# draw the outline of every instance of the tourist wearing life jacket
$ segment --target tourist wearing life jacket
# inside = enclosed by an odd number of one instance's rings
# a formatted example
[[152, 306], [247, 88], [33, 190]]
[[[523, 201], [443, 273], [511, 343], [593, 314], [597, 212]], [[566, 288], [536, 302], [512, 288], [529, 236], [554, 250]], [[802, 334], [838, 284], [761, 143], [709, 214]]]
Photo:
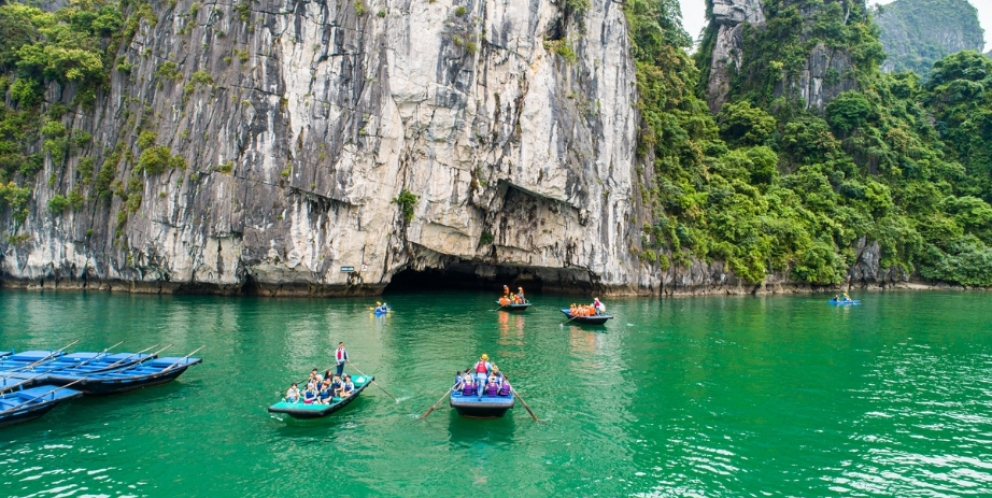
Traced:
[[504, 285], [503, 288], [503, 296], [508, 298], [509, 297], [511, 293], [509, 287], [506, 285]]
[[333, 392], [331, 388], [331, 384], [330, 379], [325, 379], [321, 386], [318, 396], [317, 403], [326, 405], [331, 403], [334, 396]]
[[304, 394], [303, 401], [306, 404], [312, 404], [317, 399], [317, 395], [314, 384], [310, 384]]
[[354, 393], [355, 387], [353, 383], [350, 375], [345, 375], [341, 389], [340, 397], [343, 398], [350, 396]]
[[485, 393], [487, 396], [494, 397], [498, 395], [499, 386], [496, 382], [494, 377], [491, 377], [490, 382], [487, 384]]
[[510, 300], [508, 297], [504, 296], [499, 299], [499, 302], [500, 306], [507, 306], [510, 304]]
[[335, 357], [337, 364], [337, 368], [336, 373], [339, 377], [343, 375], [344, 365], [349, 359], [349, 357], [343, 342], [339, 342], [338, 347], [335, 352]]
[[512, 388], [509, 381], [504, 378], [502, 383], [499, 387], [498, 396], [502, 397], [506, 397], [510, 396]]
[[471, 381], [473, 380], [469, 379], [464, 382], [462, 388], [462, 392], [461, 390], [463, 396], [474, 396], [476, 393], [476, 385]]

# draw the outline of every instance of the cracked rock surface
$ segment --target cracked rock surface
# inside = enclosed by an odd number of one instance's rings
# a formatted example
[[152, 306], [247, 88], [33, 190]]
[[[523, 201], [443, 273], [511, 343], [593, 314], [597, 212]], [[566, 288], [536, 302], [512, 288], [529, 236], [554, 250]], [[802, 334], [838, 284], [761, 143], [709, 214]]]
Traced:
[[[576, 283], [624, 292], [644, 284], [636, 263], [628, 253], [630, 198], [636, 136], [636, 88], [621, 3], [594, 0], [581, 21], [564, 19], [561, 5], [548, 1], [509, 2], [493, 0], [382, 1], [270, 0], [239, 2], [153, 2], [157, 19], [147, 19], [117, 59], [131, 65], [130, 71], [117, 71], [91, 111], [66, 114], [63, 124], [93, 134], [89, 147], [57, 164], [49, 156], [33, 190], [31, 215], [22, 230], [32, 236], [26, 243], [4, 245], [0, 273], [7, 284], [121, 288], [139, 292], [257, 292], [282, 295], [341, 295], [378, 293], [398, 271], [468, 263], [540, 274], [548, 286], [566, 288]], [[127, 193], [55, 217], [44, 208], [52, 197], [79, 188], [95, 199], [92, 185], [79, 184], [81, 158], [94, 158], [97, 171], [112, 167], [113, 152], [119, 152], [114, 188]], [[136, 169], [139, 132], [147, 132], [187, 165], [154, 174]], [[51, 86], [46, 101], [70, 103], [75, 88]], [[60, 170], [54, 187], [43, 181]]]

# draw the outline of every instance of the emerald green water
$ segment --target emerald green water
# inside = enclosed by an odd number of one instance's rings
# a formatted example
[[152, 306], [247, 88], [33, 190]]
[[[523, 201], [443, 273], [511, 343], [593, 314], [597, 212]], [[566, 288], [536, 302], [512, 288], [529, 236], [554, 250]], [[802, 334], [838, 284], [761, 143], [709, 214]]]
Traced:
[[[518, 496], [989, 496], [992, 492], [992, 324], [988, 293], [891, 293], [862, 295], [862, 307], [829, 307], [824, 296], [606, 301], [618, 318], [602, 329], [565, 325], [557, 308], [569, 298], [531, 296], [538, 305], [520, 316], [491, 311], [493, 295], [462, 293], [389, 295], [396, 314], [377, 319], [364, 312], [370, 301], [137, 296], [96, 293], [36, 293], [0, 291], [0, 348], [47, 349], [81, 338], [77, 350], [96, 350], [126, 338], [125, 351], [172, 343], [169, 353], [181, 356], [202, 345], [204, 362], [170, 384], [114, 397], [75, 399], [34, 422], [0, 429], [0, 496], [407, 496], [433, 493], [443, 496], [495, 495]], [[298, 423], [267, 414], [266, 407], [312, 367], [327, 368], [337, 341], [345, 341], [355, 364], [401, 400], [397, 404], [373, 386], [346, 409], [325, 419]], [[545, 424], [535, 424], [519, 404], [502, 420], [474, 420], [457, 417], [445, 403], [425, 421], [417, 420], [445, 391], [455, 370], [465, 368], [482, 352], [490, 354]]]

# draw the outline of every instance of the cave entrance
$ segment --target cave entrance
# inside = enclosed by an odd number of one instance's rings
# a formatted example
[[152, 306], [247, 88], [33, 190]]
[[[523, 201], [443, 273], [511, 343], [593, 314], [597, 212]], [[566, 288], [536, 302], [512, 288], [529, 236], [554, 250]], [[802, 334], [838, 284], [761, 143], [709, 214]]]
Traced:
[[460, 262], [446, 266], [442, 269], [429, 268], [422, 270], [405, 269], [395, 274], [383, 293], [404, 292], [419, 292], [427, 290], [467, 290], [499, 293], [505, 284], [515, 291], [517, 287], [523, 287], [526, 293], [555, 292], [568, 294], [588, 293], [593, 287], [586, 274], [556, 269], [497, 266]]
[[481, 266], [467, 263], [457, 263], [441, 269], [429, 268], [420, 271], [408, 269], [395, 274], [383, 292], [420, 292], [426, 290], [463, 290], [482, 291], [495, 293], [501, 291], [505, 284], [514, 290], [518, 287], [523, 287], [525, 292], [530, 293], [540, 292], [545, 287], [542, 279], [522, 268]]

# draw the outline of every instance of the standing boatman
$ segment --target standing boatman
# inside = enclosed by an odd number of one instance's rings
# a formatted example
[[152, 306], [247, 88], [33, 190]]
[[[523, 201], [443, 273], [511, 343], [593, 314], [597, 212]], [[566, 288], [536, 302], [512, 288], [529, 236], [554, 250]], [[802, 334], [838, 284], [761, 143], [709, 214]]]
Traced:
[[343, 342], [339, 342], [338, 348], [335, 352], [335, 356], [337, 368], [336, 372], [339, 377], [343, 374], [345, 362], [348, 361], [349, 357]]
[[[489, 358], [487, 354], [483, 353], [473, 369], [477, 382], [477, 386], [485, 386], [487, 384], [489, 373], [492, 369], [492, 365], [488, 360]], [[479, 400], [482, 396], [483, 389], [480, 387], [478, 393]]]
[[605, 314], [606, 312], [606, 308], [604, 304], [600, 301], [598, 297], [594, 297], [594, 303], [593, 305], [597, 314]]

